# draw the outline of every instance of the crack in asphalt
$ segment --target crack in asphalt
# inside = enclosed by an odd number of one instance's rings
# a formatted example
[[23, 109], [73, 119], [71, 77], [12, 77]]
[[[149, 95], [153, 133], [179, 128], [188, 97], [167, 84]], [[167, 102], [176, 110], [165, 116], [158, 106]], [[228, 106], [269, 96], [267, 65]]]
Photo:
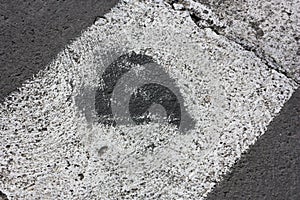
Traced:
[[254, 53], [254, 55], [262, 61], [268, 68], [272, 69], [290, 79], [294, 81], [298, 84], [300, 84], [297, 80], [294, 80], [292, 76], [285, 70], [284, 70], [282, 66], [276, 62], [276, 61], [272, 56], [266, 55], [265, 51], [252, 44], [244, 39], [236, 37], [234, 37], [224, 35], [220, 34], [225, 37], [229, 40], [237, 44], [243, 48], [245, 50]]
[[[299, 86], [300, 82], [296, 80], [279, 64], [276, 61], [272, 56], [266, 54], [264, 50], [260, 49], [258, 46], [253, 44], [245, 39], [234, 36], [226, 35], [225, 30], [228, 27], [215, 24], [214, 24], [213, 20], [209, 19], [206, 19], [200, 16], [194, 10], [193, 12], [193, 8], [187, 8], [186, 5], [186, 1], [182, 0], [169, 0], [171, 1], [166, 1], [171, 7], [174, 10], [185, 11], [189, 12], [190, 17], [197, 26], [202, 29], [207, 28], [211, 29], [213, 32], [224, 37], [238, 45], [243, 49], [246, 51], [254, 53], [254, 55], [262, 61], [268, 68], [276, 71], [277, 72], [294, 81], [295, 81]], [[176, 9], [175, 4], [181, 4], [183, 8], [177, 9]], [[206, 6], [204, 4], [200, 3], [199, 4]]]
[[[227, 27], [221, 26], [220, 26], [213, 24], [213, 21], [208, 19], [203, 19], [196, 14], [192, 12], [191, 11], [190, 16], [196, 25], [200, 28], [209, 28], [218, 35], [222, 35], [225, 36], [222, 33], [222, 31]], [[200, 21], [204, 21], [208, 24], [210, 24], [205, 26], [199, 23]]]

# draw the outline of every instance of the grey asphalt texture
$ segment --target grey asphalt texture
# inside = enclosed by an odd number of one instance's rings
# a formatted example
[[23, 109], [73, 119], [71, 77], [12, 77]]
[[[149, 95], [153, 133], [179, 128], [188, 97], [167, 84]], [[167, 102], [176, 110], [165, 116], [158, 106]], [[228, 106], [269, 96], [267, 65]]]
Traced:
[[300, 199], [300, 114], [300, 89], [298, 89], [282, 109], [279, 115], [270, 123], [266, 132], [250, 149], [235, 165], [231, 173], [227, 174], [222, 182], [219, 183], [212, 193], [210, 193], [208, 200], [240, 200], [244, 199], [267, 200], [296, 200]]
[[[54, 0], [44, 1], [35, 1], [5, 0], [0, 2], [0, 103], [4, 101], [5, 97], [14, 91], [26, 81], [30, 79], [47, 65], [60, 51], [99, 17], [110, 10], [117, 2], [117, 0], [106, 0], [96, 1], [92, 0], [82, 1], [58, 1]], [[268, 127], [268, 131], [258, 140], [233, 168], [231, 173], [227, 174], [222, 182], [218, 184], [214, 191], [209, 195], [208, 199], [290, 199], [295, 200], [300, 199], [300, 105], [300, 90], [298, 89], [290, 100], [284, 106], [279, 116], [274, 119]], [[0, 190], [0, 199], [5, 199], [5, 195]]]
[[53, 0], [45, 1], [1, 0], [0, 3], [0, 90], [0, 102], [3, 102], [4, 98], [23, 84], [25, 80], [32, 79], [33, 75], [37, 74], [41, 70], [68, 44], [70, 44], [73, 39], [77, 37], [99, 17], [103, 16], [107, 12], [119, 1], [115, 0], [103, 0], [99, 1], [93, 0], [80, 1], [74, 0]]

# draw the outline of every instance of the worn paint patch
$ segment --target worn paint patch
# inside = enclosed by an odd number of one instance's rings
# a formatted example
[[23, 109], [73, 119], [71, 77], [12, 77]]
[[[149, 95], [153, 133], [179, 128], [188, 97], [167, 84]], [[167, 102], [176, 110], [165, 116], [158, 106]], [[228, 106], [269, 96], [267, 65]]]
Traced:
[[[297, 85], [294, 81], [267, 67], [254, 54], [244, 50], [224, 37], [216, 34], [210, 30], [197, 27], [186, 11], [174, 11], [167, 4], [148, 2], [128, 1], [119, 4], [111, 13], [100, 19], [72, 44], [59, 54], [47, 69], [11, 96], [1, 106], [0, 111], [1, 144], [0, 148], [2, 180], [0, 185], [11, 198], [31, 199], [35, 198], [100, 199], [132, 198], [145, 199], [161, 198], [168, 199], [203, 199], [221, 177], [263, 132], [268, 124], [292, 94]], [[109, 127], [97, 122], [95, 114], [95, 89], [101, 85], [100, 76], [107, 66], [121, 55], [130, 52], [151, 56], [175, 82], [181, 93], [186, 111], [195, 121], [195, 127], [183, 134], [170, 124], [154, 123], [140, 125], [123, 125]]]

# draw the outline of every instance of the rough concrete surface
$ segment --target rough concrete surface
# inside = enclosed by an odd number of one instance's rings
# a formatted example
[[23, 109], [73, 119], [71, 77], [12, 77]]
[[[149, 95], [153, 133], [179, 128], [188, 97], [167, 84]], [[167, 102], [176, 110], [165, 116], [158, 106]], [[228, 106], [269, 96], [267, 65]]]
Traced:
[[[132, 198], [147, 199], [159, 198], [166, 199], [203, 199], [242, 154], [264, 133], [268, 124], [279, 111], [298, 86], [291, 78], [297, 81], [297, 72], [292, 68], [277, 68], [276, 61], [269, 59], [269, 55], [253, 47], [249, 48], [238, 40], [233, 40], [234, 33], [221, 34], [228, 21], [221, 19], [217, 11], [209, 10], [207, 5], [192, 2], [188, 5], [174, 4], [169, 6], [161, 1], [146, 4], [133, 1], [125, 1], [105, 16], [96, 20], [95, 24], [65, 49], [60, 51], [66, 44], [67, 40], [76, 35], [66, 36], [63, 43], [54, 45], [58, 55], [49, 65], [40, 66], [44, 69], [15, 93], [11, 94], [3, 103], [0, 108], [1, 149], [0, 154], [1, 169], [0, 196], [6, 196], [12, 199], [100, 199]], [[196, 128], [187, 133], [181, 133], [169, 125], [152, 124], [137, 126], [117, 126], [108, 128], [94, 122], [95, 89], [99, 86], [99, 76], [112, 61], [129, 52], [149, 55], [177, 82], [184, 99], [184, 105], [189, 113], [196, 121]], [[281, 178], [287, 183], [293, 181], [289, 192], [273, 195], [274, 199], [297, 197], [297, 175], [289, 179], [284, 177], [284, 173], [291, 175], [299, 164], [294, 153], [284, 158], [293, 160], [290, 172], [283, 167]], [[21, 72], [21, 79], [15, 85], [11, 84], [4, 89], [3, 98], [18, 87], [30, 73], [25, 76]], [[273, 180], [268, 174], [262, 177], [258, 176], [259, 171], [255, 170], [252, 177], [257, 177], [258, 181]], [[256, 193], [255, 187], [251, 186], [246, 195], [241, 193], [238, 199], [245, 197], [252, 200], [251, 192]], [[54, 13], [52, 17], [58, 17], [73, 9], [62, 6], [62, 12]], [[138, 76], [147, 76], [140, 70], [147, 66], [134, 66]], [[213, 195], [223, 198], [220, 184]], [[236, 185], [228, 183], [233, 193], [241, 191]], [[269, 190], [281, 187], [280, 183], [271, 185]], [[238, 179], [244, 175], [241, 171], [240, 175], [228, 175]], [[85, 23], [90, 22], [90, 15], [86, 14]], [[33, 63], [34, 74], [40, 69]], [[49, 63], [52, 57], [47, 54], [45, 58]], [[292, 146], [287, 146], [281, 153], [288, 151]], [[290, 45], [280, 47], [290, 51]], [[10, 73], [7, 80], [15, 80]], [[260, 192], [254, 198], [267, 193]], [[250, 164], [253, 159], [243, 161]], [[284, 57], [281, 62], [290, 61]], [[273, 151], [266, 154], [273, 157]], [[244, 168], [237, 165], [237, 171]], [[279, 162], [272, 166], [282, 166]], [[16, 41], [22, 46], [23, 41]], [[209, 19], [215, 20], [211, 25]], [[19, 67], [11, 67], [14, 71]], [[33, 55], [31, 49], [28, 54]], [[209, 16], [205, 17], [207, 11]]]

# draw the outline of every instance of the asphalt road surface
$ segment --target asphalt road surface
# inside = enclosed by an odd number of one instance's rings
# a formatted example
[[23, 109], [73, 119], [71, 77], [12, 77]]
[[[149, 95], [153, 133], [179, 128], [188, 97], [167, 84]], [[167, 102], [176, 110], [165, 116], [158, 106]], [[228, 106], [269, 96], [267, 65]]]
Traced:
[[116, 6], [117, 1], [88, 1], [84, 3], [59, 1], [5, 1], [0, 3], [0, 63], [1, 69], [0, 92], [0, 129], [1, 133], [0, 160], [0, 199], [98, 199], [135, 198], [144, 199], [300, 199], [300, 126], [299, 55], [298, 16], [300, 4], [296, 0], [286, 3], [282, 1], [261, 2], [249, 1], [245, 4], [210, 1], [155, 1], [146, 3], [126, 0]]

